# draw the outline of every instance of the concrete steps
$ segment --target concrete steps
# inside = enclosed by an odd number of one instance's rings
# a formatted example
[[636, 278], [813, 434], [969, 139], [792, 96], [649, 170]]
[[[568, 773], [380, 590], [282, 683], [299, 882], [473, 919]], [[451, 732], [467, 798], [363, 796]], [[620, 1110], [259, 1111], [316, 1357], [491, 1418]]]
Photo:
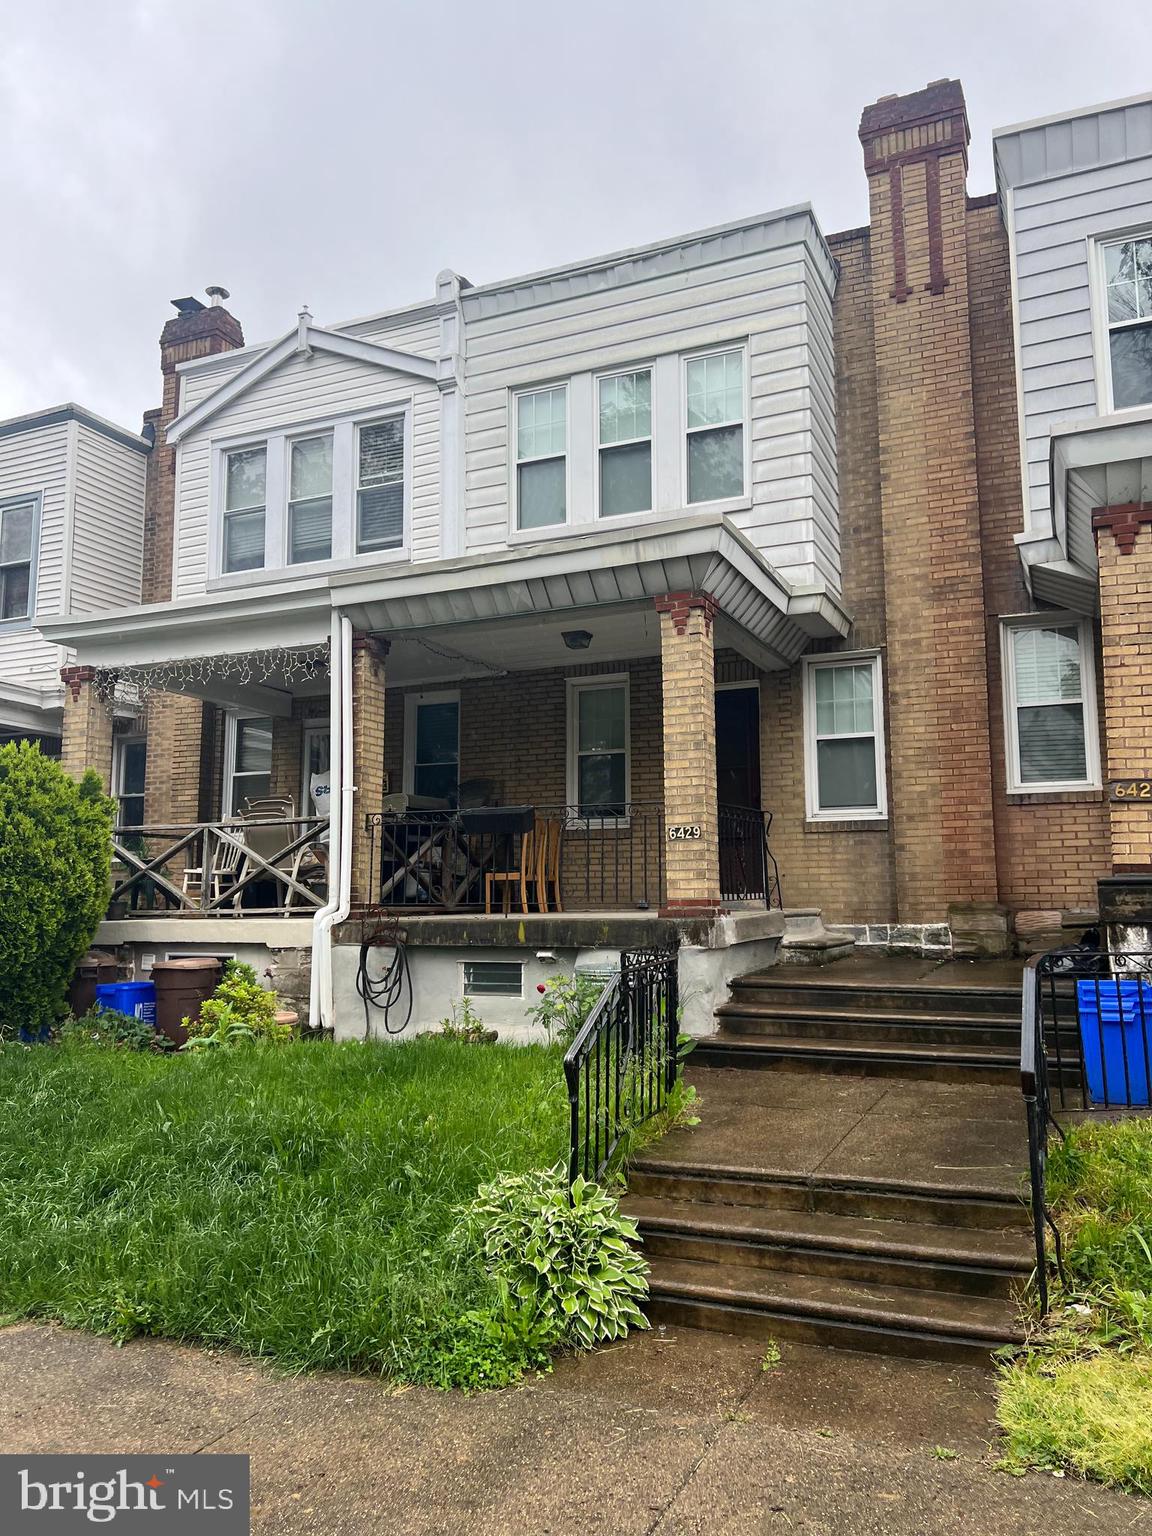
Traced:
[[963, 1046], [941, 1043], [894, 1041], [865, 1034], [829, 1034], [817, 1037], [721, 1031], [700, 1041], [694, 1053], [697, 1064], [715, 1067], [776, 1068], [920, 1078], [940, 1082], [974, 1082], [993, 1083], [1009, 1081], [1019, 1072], [1019, 1046]]

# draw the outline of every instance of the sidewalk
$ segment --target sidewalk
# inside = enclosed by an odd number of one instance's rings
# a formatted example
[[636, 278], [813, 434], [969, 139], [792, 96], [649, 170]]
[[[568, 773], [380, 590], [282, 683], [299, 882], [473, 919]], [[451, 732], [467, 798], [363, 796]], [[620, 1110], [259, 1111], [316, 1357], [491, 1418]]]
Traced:
[[[468, 1398], [333, 1376], [288, 1379], [232, 1356], [145, 1339], [119, 1348], [105, 1340], [34, 1323], [0, 1329], [0, 1451], [233, 1451], [253, 1456], [253, 1531], [278, 1536], [586, 1536], [731, 1536], [776, 1531], [825, 1536], [1011, 1536], [1152, 1531], [1152, 1504], [1039, 1473], [1019, 1480], [994, 1471], [991, 1377], [983, 1371], [786, 1345], [780, 1366], [764, 1371], [757, 1342], [689, 1331], [643, 1335], [582, 1360], [561, 1362], [553, 1375], [501, 1393]], [[959, 1452], [956, 1460], [934, 1459], [937, 1444]]]

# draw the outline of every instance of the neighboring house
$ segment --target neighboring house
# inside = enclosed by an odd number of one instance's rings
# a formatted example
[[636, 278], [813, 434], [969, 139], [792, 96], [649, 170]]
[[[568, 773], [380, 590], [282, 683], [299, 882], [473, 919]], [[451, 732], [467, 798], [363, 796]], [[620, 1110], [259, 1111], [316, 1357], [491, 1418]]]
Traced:
[[[1141, 197], [1152, 99], [997, 136], [1000, 197], [968, 198], [966, 107], [956, 81], [868, 107], [860, 127], [872, 203], [870, 226], [826, 238], [803, 206], [518, 279], [477, 286], [445, 271], [429, 303], [331, 328], [303, 313], [277, 343], [248, 348], [228, 311], [182, 300], [161, 341], [164, 405], [153, 415], [143, 604], [105, 617], [73, 600], [65, 618], [36, 617], [47, 640], [76, 650], [66, 701], [64, 760], [111, 770], [114, 714], [135, 708], [149, 763], [141, 834], [120, 845], [126, 875], [102, 940], [127, 945], [134, 962], [202, 949], [253, 957], [298, 990], [312, 952], [312, 1011], [347, 1034], [366, 1027], [356, 981], [364, 913], [400, 914], [421, 1026], [470, 994], [489, 1023], [522, 1019], [535, 982], [563, 963], [605, 964], [604, 951], [678, 940], [688, 1022], [702, 1029], [731, 977], [774, 959], [782, 935], [826, 955], [857, 941], [937, 951], [993, 950], [1089, 919], [1099, 876], [1152, 859], [1136, 811], [1108, 811], [1103, 777], [1141, 772], [1143, 653], [1128, 634], [1151, 513], [1141, 434], [1148, 409], [1152, 206]], [[1111, 581], [1099, 621], [1091, 522], [1117, 530]], [[282, 827], [238, 832], [232, 817], [256, 799], [280, 804]], [[1083, 437], [1111, 456], [1089, 462]]]
[[32, 616], [55, 616], [73, 611], [107, 611], [140, 601], [143, 528], [143, 491], [148, 441], [71, 404], [0, 422], [0, 740], [34, 739], [51, 755], [59, 754], [64, 691], [59, 672], [68, 655], [62, 646], [45, 641], [33, 626]]

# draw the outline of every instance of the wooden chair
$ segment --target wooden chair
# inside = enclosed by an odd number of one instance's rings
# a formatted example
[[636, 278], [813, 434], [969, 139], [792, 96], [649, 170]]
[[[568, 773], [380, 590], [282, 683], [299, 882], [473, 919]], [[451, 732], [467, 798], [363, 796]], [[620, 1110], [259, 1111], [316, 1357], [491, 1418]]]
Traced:
[[561, 818], [545, 819], [537, 828], [537, 856], [536, 891], [539, 910], [545, 912], [549, 911], [549, 895], [553, 911], [563, 912], [561, 889], [561, 872], [564, 823]]
[[[215, 841], [210, 863], [206, 858], [200, 866], [185, 866], [181, 876], [181, 886], [184, 894], [199, 904], [206, 894], [210, 903], [218, 902], [226, 890], [239, 876], [239, 869], [243, 856], [243, 848], [235, 843], [212, 838], [207, 830], [204, 834], [204, 842]], [[234, 825], [229, 829], [243, 841], [243, 833]], [[240, 911], [237, 902], [233, 911]]]
[[485, 913], [491, 915], [493, 886], [502, 885], [502, 913], [507, 916], [510, 911], [513, 885], [519, 885], [522, 913], [529, 913], [528, 890], [530, 885], [537, 886], [539, 879], [537, 862], [538, 837], [535, 830], [528, 830], [521, 835], [519, 864], [517, 869], [488, 871], [485, 876]]

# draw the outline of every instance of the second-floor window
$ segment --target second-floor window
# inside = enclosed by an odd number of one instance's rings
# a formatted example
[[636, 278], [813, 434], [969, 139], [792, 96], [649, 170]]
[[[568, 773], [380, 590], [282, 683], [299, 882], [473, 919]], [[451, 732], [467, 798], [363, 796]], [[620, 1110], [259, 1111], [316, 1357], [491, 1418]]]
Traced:
[[332, 434], [327, 434], [294, 441], [291, 446], [289, 501], [289, 562], [294, 563], [330, 559], [332, 552]]
[[1152, 403], [1152, 231], [1143, 236], [1105, 244], [1103, 251], [1112, 406], [1119, 410]]
[[744, 495], [744, 353], [738, 349], [688, 359], [685, 364], [687, 483], [687, 500], [690, 504], [712, 502]]
[[520, 394], [516, 398], [516, 480], [517, 526], [521, 529], [535, 529], [564, 523], [567, 515], [567, 387], [562, 386]]
[[229, 573], [262, 568], [265, 562], [267, 448], [263, 445], [230, 451], [226, 457], [226, 473], [222, 568]]
[[599, 472], [599, 510], [602, 517], [650, 511], [652, 507], [652, 371], [645, 369], [601, 378], [598, 382]]
[[402, 417], [392, 417], [377, 423], [361, 426], [358, 432], [357, 477], [357, 550], [364, 551], [398, 548], [403, 544], [404, 522], [404, 422]]
[[32, 608], [33, 547], [36, 517], [36, 501], [24, 500], [0, 505], [0, 621], [28, 618]]

